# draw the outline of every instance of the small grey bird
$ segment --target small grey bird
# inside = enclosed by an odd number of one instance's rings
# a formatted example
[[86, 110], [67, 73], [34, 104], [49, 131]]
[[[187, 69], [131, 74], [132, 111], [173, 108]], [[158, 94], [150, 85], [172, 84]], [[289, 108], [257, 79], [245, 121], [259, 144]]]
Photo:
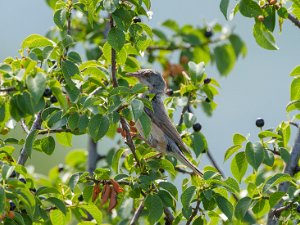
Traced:
[[[186, 166], [193, 170], [194, 173], [202, 177], [202, 172], [187, 159], [182, 151], [189, 152], [188, 148], [183, 142], [180, 135], [172, 123], [166, 111], [162, 98], [165, 92], [166, 85], [164, 80], [161, 74], [150, 69], [143, 69], [133, 73], [127, 73], [128, 76], [136, 77], [139, 81], [147, 86], [150, 94], [154, 94], [154, 97], [152, 99], [152, 105], [153, 111], [145, 106], [144, 110], [150, 118], [152, 123], [151, 126], [151, 131], [147, 139], [147, 141], [153, 148], [157, 149], [161, 153], [170, 155], [176, 158]], [[141, 126], [137, 122], [136, 126], [137, 130], [144, 136]], [[142, 96], [146, 98], [146, 95]]]

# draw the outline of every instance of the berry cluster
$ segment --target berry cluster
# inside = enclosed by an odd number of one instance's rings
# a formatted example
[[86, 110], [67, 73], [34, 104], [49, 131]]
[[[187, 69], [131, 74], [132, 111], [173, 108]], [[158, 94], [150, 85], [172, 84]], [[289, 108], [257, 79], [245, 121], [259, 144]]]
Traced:
[[[136, 127], [135, 126], [135, 122], [133, 121], [129, 121], [130, 131], [130, 135], [132, 136], [136, 135], [137, 131]], [[123, 128], [119, 127], [117, 129], [117, 133], [120, 133], [122, 136], [123, 137], [125, 138], [126, 136], [126, 132]]]
[[52, 94], [52, 90], [50, 88], [46, 88], [43, 95], [45, 98], [50, 98], [50, 102], [52, 103], [56, 103], [57, 102], [57, 98], [53, 95]]

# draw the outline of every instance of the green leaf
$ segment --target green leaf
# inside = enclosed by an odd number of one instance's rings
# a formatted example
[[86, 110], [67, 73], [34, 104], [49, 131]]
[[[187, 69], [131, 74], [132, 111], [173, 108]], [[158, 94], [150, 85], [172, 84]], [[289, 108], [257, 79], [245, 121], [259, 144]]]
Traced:
[[135, 58], [131, 56], [128, 56], [125, 63], [125, 67], [124, 68], [126, 72], [135, 72], [140, 69], [139, 61]]
[[77, 65], [71, 61], [67, 60], [63, 61], [62, 62], [62, 70], [64, 77], [65, 78], [67, 83], [70, 83], [71, 81], [71, 77], [77, 74], [78, 75], [80, 75], [80, 71]]
[[166, 207], [174, 207], [175, 203], [174, 205], [175, 202], [174, 199], [169, 192], [168, 192], [164, 190], [159, 190], [158, 195], [162, 201], [165, 208]]
[[233, 137], [233, 141], [234, 145], [241, 145], [247, 140], [246, 137], [245, 137], [242, 135], [238, 133], [235, 133]]
[[235, 216], [238, 220], [242, 220], [246, 214], [252, 202], [252, 199], [248, 197], [243, 197], [245, 198], [242, 198], [238, 201], [236, 205], [234, 214]]
[[164, 26], [176, 32], [179, 30], [179, 27], [176, 21], [169, 19], [165, 21], [162, 23], [162, 26]]
[[191, 186], [189, 187], [183, 191], [182, 195], [181, 196], [181, 201], [183, 208], [187, 208], [189, 207], [192, 200], [194, 196], [196, 191], [196, 187], [195, 186]]
[[252, 210], [254, 214], [258, 217], [261, 217], [267, 214], [267, 213], [270, 209], [269, 201], [265, 199], [261, 199], [253, 206]]
[[237, 193], [241, 192], [240, 191], [240, 189], [239, 185], [236, 180], [230, 177], [229, 177], [223, 182], [227, 185], [233, 190]]
[[240, 149], [242, 148], [242, 145], [236, 145], [229, 147], [226, 151], [224, 157], [224, 161], [228, 160], [230, 157], [232, 155]]
[[157, 195], [151, 195], [151, 194], [147, 196], [145, 200], [145, 206], [148, 210], [149, 212], [148, 217], [148, 221], [149, 219], [150, 224], [154, 224], [159, 220], [163, 213], [163, 204], [159, 196]]
[[259, 143], [253, 144], [250, 142], [248, 142], [246, 146], [245, 152], [248, 163], [256, 170], [258, 169], [260, 165], [263, 161], [264, 157], [264, 151], [263, 146]]
[[268, 137], [280, 139], [282, 138], [281, 136], [271, 131], [266, 130], [261, 132], [258, 134], [259, 139], [260, 138], [264, 138]]
[[205, 136], [200, 132], [194, 132], [194, 134], [193, 132], [191, 136], [192, 142], [192, 147], [197, 157], [201, 154], [200, 153], [204, 152], [207, 148], [207, 142]]
[[193, 113], [185, 112], [183, 116], [183, 120], [187, 128], [191, 128], [192, 127], [195, 122], [196, 124], [197, 119], [195, 115]]
[[59, 29], [63, 30], [65, 26], [66, 20], [66, 10], [64, 9], [60, 9], [55, 11], [53, 19], [55, 24], [56, 24]]
[[68, 185], [72, 191], [73, 192], [75, 188], [75, 187], [78, 182], [80, 178], [81, 173], [76, 173], [74, 174], [70, 177]]
[[117, 175], [119, 172], [119, 163], [121, 156], [122, 156], [126, 149], [121, 148], [121, 149], [118, 150], [114, 155], [112, 160], [112, 164], [111, 166], [112, 168], [115, 172]]
[[278, 173], [268, 178], [264, 183], [263, 187], [263, 191], [264, 193], [269, 191], [270, 189], [271, 188], [283, 182], [287, 182], [294, 183], [293, 180], [293, 179], [290, 175], [283, 173]]
[[280, 192], [275, 192], [271, 194], [269, 198], [269, 202], [270, 208], [272, 208], [281, 200], [284, 195], [287, 195], [285, 194], [287, 193], [283, 192], [278, 191]]
[[237, 58], [238, 58], [240, 54], [244, 57], [245, 57], [247, 53], [247, 49], [246, 45], [238, 35], [233, 34], [232, 33], [229, 37], [230, 42], [234, 50], [236, 57]]
[[226, 19], [227, 21], [228, 17], [227, 19], [227, 13], [229, 4], [229, 0], [221, 0], [220, 5], [221, 6], [219, 6], [221, 11]]
[[165, 159], [160, 159], [160, 167], [162, 168], [171, 174], [175, 176], [176, 173], [175, 169], [173, 165], [169, 160]]
[[269, 14], [264, 18], [263, 23], [268, 30], [272, 32], [274, 31], [276, 22], [276, 12], [275, 7], [268, 7], [264, 10]]
[[239, 9], [242, 15], [246, 17], [256, 17], [262, 14], [262, 11], [260, 7], [257, 2], [250, 0], [241, 0], [239, 5]]
[[217, 46], [214, 50], [215, 58], [218, 70], [221, 74], [222, 75], [228, 75], [229, 73], [233, 68], [235, 64], [236, 59], [235, 52], [232, 46], [233, 45], [225, 44], [223, 45]]
[[50, 198], [45, 199], [55, 205], [57, 209], [59, 209], [62, 213], [66, 215], [67, 211], [66, 207], [63, 201], [55, 197], [48, 197]]
[[56, 138], [59, 144], [60, 144], [64, 146], [71, 147], [72, 145], [72, 134], [70, 133], [65, 132], [61, 133], [56, 133]]
[[103, 0], [103, 6], [104, 8], [108, 13], [112, 13], [117, 9], [118, 1], [112, 0]]
[[272, 152], [265, 150], [264, 153], [264, 159], [263, 163], [269, 166], [273, 166], [274, 162], [274, 154]]
[[290, 158], [290, 153], [287, 149], [280, 147], [279, 150], [280, 156], [286, 164], [289, 164]]
[[133, 114], [135, 121], [138, 121], [140, 117], [144, 112], [144, 105], [142, 101], [137, 99], [135, 99], [131, 102], [131, 106]]
[[4, 180], [8, 179], [13, 172], [15, 168], [14, 166], [9, 166], [11, 165], [4, 164], [2, 167], [2, 171], [1, 176], [2, 174], [2, 179]]
[[297, 78], [294, 78], [291, 84], [290, 93], [290, 99], [291, 101], [295, 100], [299, 100], [300, 98], [300, 77], [295, 77]]
[[25, 151], [27, 156], [30, 158], [31, 156], [32, 151], [33, 147], [33, 143], [38, 133], [38, 130], [32, 130], [34, 131], [30, 132], [26, 138], [24, 146], [24, 151]]
[[103, 137], [104, 137], [108, 130], [110, 125], [109, 120], [107, 116], [103, 116], [99, 114], [97, 114], [93, 116], [89, 122], [88, 127], [88, 132], [95, 142], [99, 140]]
[[120, 51], [124, 45], [125, 43], [125, 36], [123, 31], [115, 27], [111, 29], [108, 34], [108, 42], [112, 47], [114, 49], [117, 51]]
[[38, 34], [33, 34], [27, 37], [23, 40], [22, 45], [21, 45], [23, 50], [27, 48], [31, 49], [33, 48], [37, 48], [49, 46], [55, 47], [55, 43], [49, 39], [45, 37]]
[[66, 218], [63, 213], [59, 210], [57, 209], [53, 209], [55, 210], [51, 210], [50, 213], [50, 219], [52, 223], [52, 224], [59, 225], [65, 225], [66, 223]]
[[36, 76], [30, 75], [29, 74], [26, 78], [26, 83], [29, 90], [29, 91], [33, 97], [34, 101], [37, 103], [43, 95], [44, 91], [46, 87], [46, 76], [42, 73], [39, 72], [34, 75]]
[[289, 112], [295, 110], [300, 109], [300, 100], [296, 100], [289, 102], [289, 103], [286, 107], [286, 111]]
[[286, 8], [282, 6], [283, 7], [280, 7], [277, 11], [278, 16], [279, 16], [285, 19], [288, 18], [288, 12]]
[[235, 177], [240, 183], [247, 170], [248, 164], [246, 159], [245, 152], [240, 152], [236, 154], [232, 161], [231, 166], [231, 171], [234, 177]]
[[290, 73], [290, 76], [300, 76], [300, 65], [298, 66], [297, 66], [294, 68], [293, 69]]
[[46, 137], [40, 140], [40, 143], [42, 151], [48, 155], [51, 155], [53, 152], [55, 148], [55, 141], [53, 137], [51, 136], [47, 136], [49, 137]]
[[278, 50], [278, 47], [276, 46], [274, 37], [270, 31], [266, 29], [262, 22], [256, 22], [253, 29], [253, 34], [256, 41], [258, 45], [259, 45], [263, 48], [267, 49], [268, 50]]
[[161, 182], [159, 183], [159, 187], [160, 187], [166, 190], [176, 199], [178, 198], [178, 192], [177, 187], [173, 184], [169, 182]]
[[218, 194], [219, 195], [216, 195], [215, 199], [217, 204], [220, 209], [226, 216], [229, 220], [231, 220], [233, 215], [233, 207], [231, 203], [224, 197]]
[[102, 213], [98, 208], [96, 205], [92, 204], [87, 204], [89, 205], [80, 205], [79, 207], [84, 209], [96, 220], [97, 224], [102, 224]]
[[65, 158], [65, 163], [69, 166], [74, 168], [78, 166], [83, 165], [86, 163], [87, 159], [87, 151], [82, 149], [77, 149], [70, 151]]
[[191, 62], [188, 62], [189, 71], [197, 77], [203, 75], [205, 71], [205, 66], [204, 62], [201, 62], [197, 64], [195, 62], [189, 61]]

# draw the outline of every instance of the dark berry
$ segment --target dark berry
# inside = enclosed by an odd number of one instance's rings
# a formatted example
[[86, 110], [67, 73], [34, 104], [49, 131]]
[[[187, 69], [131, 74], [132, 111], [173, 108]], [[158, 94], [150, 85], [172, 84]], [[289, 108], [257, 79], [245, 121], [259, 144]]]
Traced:
[[23, 178], [19, 178], [19, 181], [25, 184], [26, 184], [26, 180]]
[[212, 101], [207, 97], [206, 96], [205, 102], [210, 103]]
[[206, 29], [205, 33], [205, 37], [209, 38], [213, 36], [213, 31], [209, 28], [207, 29]]
[[80, 202], [84, 200], [83, 195], [79, 195], [78, 197], [78, 201], [80, 201]]
[[166, 93], [168, 96], [172, 96], [174, 93], [172, 89], [168, 89], [166, 92]]
[[260, 128], [264, 126], [264, 120], [261, 118], [257, 118], [256, 122], [256, 126]]
[[193, 124], [193, 129], [195, 132], [199, 132], [200, 131], [202, 127], [200, 123], [197, 123]]
[[299, 214], [300, 212], [300, 204], [299, 204], [296, 209]]
[[133, 20], [134, 23], [138, 23], [142, 21], [141, 20], [139, 17], [134, 17]]
[[9, 202], [10, 206], [10, 211], [14, 211], [16, 207], [15, 203], [14, 202], [10, 200]]
[[51, 97], [52, 93], [51, 89], [50, 88], [46, 88], [44, 92], [43, 96], [48, 98]]
[[205, 78], [203, 82], [205, 83], [203, 84], [209, 84], [211, 82], [211, 78], [207, 78], [206, 79]]
[[63, 164], [59, 164], [58, 167], [58, 172], [62, 172], [64, 169], [64, 165]]
[[16, 171], [13, 171], [10, 176], [10, 178], [15, 178], [17, 175]]
[[57, 102], [57, 98], [55, 96], [51, 96], [50, 100], [52, 104], [53, 103], [56, 103]]

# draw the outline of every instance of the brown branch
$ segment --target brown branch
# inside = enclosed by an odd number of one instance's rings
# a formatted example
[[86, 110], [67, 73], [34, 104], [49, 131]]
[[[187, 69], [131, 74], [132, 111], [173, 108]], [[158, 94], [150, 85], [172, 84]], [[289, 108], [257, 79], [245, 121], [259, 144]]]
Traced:
[[184, 174], [188, 174], [192, 175], [195, 173], [191, 171], [188, 171], [179, 167], [175, 167], [175, 170], [179, 172]]
[[190, 225], [194, 218], [197, 214], [197, 213], [200, 208], [200, 203], [201, 203], [199, 199], [197, 199], [196, 207], [194, 209], [186, 224], [186, 225]]
[[206, 152], [206, 153], [209, 159], [212, 164], [218, 171], [225, 180], [226, 177], [224, 173], [218, 165], [216, 161], [210, 152], [210, 151], [207, 147]]
[[[120, 115], [120, 120], [122, 127], [123, 131], [124, 129], [126, 133], [126, 143], [130, 149], [133, 154], [134, 157], [138, 166], [140, 167], [140, 163], [138, 158], [136, 152], [135, 146], [132, 139], [128, 125], [125, 119]], [[111, 56], [111, 71], [112, 81], [113, 87], [118, 87], [118, 82], [116, 76], [117, 72], [116, 57], [116, 52], [112, 47]], [[114, 22], [112, 17], [110, 17], [110, 25], [112, 29], [114, 26]]]
[[142, 201], [138, 207], [135, 211], [135, 212], [130, 222], [130, 225], [134, 225], [139, 224], [137, 223], [141, 213], [143, 211], [144, 207], [144, 201]]

